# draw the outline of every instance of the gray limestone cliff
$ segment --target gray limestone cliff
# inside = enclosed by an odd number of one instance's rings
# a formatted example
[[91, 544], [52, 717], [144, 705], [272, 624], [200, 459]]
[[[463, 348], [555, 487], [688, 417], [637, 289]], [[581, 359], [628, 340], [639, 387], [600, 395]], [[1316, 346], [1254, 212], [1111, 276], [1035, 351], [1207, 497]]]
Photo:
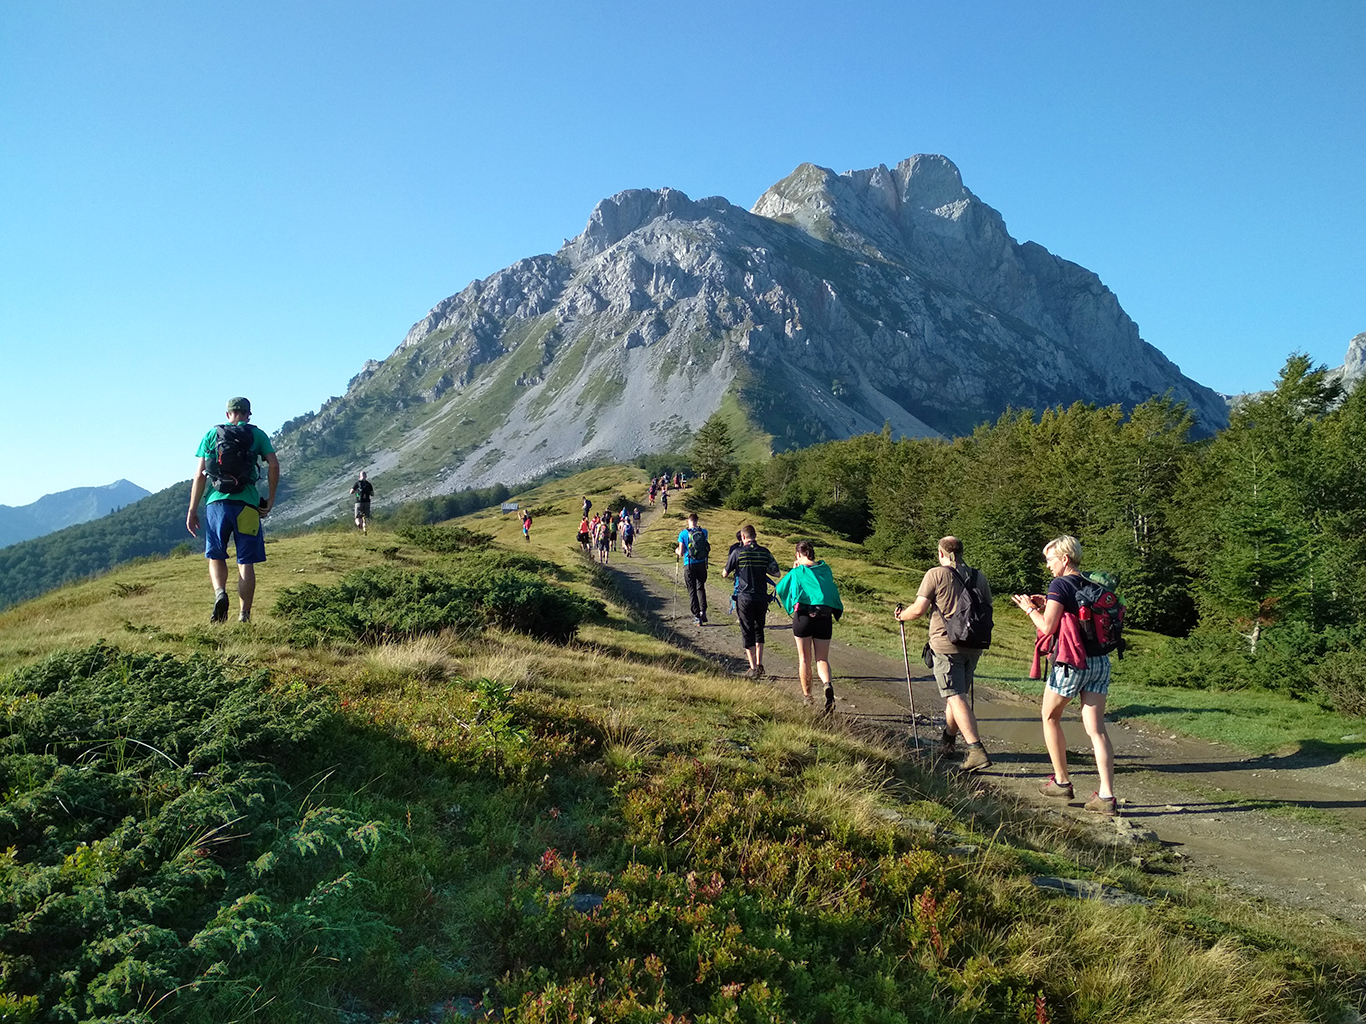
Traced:
[[949, 159], [922, 154], [896, 165], [840, 174], [805, 163], [762, 195], [749, 212], [717, 197], [693, 201], [677, 190], [629, 190], [598, 203], [583, 232], [555, 253], [525, 259], [442, 300], [385, 361], [368, 361], [344, 394], [284, 428], [277, 442], [291, 490], [280, 516], [294, 522], [334, 514], [357, 470], [369, 469], [383, 498], [397, 500], [497, 482], [515, 483], [554, 469], [668, 449], [719, 409], [728, 408], [781, 449], [883, 428], [908, 436], [961, 434], [1006, 410], [1080, 401], [1130, 406], [1166, 392], [1189, 405], [1204, 433], [1226, 423], [1226, 405], [1144, 341], [1112, 292], [1090, 271], [1010, 236], [1000, 215], [970, 192]]

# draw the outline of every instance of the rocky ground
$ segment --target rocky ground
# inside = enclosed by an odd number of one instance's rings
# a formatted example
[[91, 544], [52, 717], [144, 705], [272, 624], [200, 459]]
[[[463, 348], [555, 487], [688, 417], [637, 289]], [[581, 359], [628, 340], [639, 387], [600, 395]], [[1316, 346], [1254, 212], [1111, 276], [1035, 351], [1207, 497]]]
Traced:
[[[1089, 744], [1078, 716], [1070, 713], [1064, 723], [1077, 799], [1066, 806], [1037, 794], [1038, 782], [1050, 772], [1034, 702], [980, 685], [975, 696], [976, 712], [993, 766], [977, 774], [983, 784], [1037, 805], [1043, 813], [1064, 814], [1091, 824], [1100, 838], [1120, 844], [1155, 837], [1170, 859], [1262, 898], [1366, 926], [1366, 769], [1352, 761], [1319, 760], [1297, 753], [1252, 757], [1222, 746], [1155, 729], [1137, 721], [1110, 720], [1121, 812], [1117, 820], [1089, 814], [1081, 806], [1095, 788]], [[615, 555], [610, 565], [624, 594], [680, 643], [713, 660], [721, 669], [740, 673], [746, 666], [736, 623], [727, 613], [730, 586], [718, 577], [709, 581], [710, 622], [699, 628], [688, 613], [686, 590], [679, 584], [675, 599], [673, 561]], [[839, 643], [838, 625], [831, 655], [839, 715], [905, 732], [911, 728], [905, 663]], [[736, 686], [771, 685], [801, 700], [789, 622], [778, 606], [773, 604], [764, 659], [768, 677], [759, 685], [737, 676]], [[942, 723], [942, 703], [929, 672], [915, 660], [910, 661], [919, 742], [929, 751]]]

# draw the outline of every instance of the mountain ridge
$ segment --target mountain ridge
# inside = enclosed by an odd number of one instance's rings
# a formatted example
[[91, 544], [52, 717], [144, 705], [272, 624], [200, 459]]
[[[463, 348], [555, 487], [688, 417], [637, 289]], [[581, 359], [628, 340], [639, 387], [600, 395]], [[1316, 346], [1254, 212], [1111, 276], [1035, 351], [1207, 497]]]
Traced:
[[388, 499], [401, 500], [496, 482], [515, 483], [554, 468], [628, 459], [679, 444], [710, 415], [725, 408], [762, 443], [776, 450], [883, 428], [908, 437], [962, 433], [1010, 408], [1037, 408], [1080, 400], [1130, 406], [1164, 392], [1188, 403], [1205, 433], [1226, 422], [1226, 405], [1144, 341], [1112, 292], [1090, 271], [1009, 236], [1003, 217], [967, 190], [951, 160], [922, 154], [901, 163], [842, 174], [804, 163], [745, 210], [718, 196], [695, 200], [674, 189], [629, 189], [596, 203], [583, 231], [555, 253], [525, 258], [437, 303], [385, 361], [367, 361], [343, 395], [283, 428], [278, 443], [289, 491], [279, 513], [292, 522], [332, 515], [356, 471], [368, 469]]
[[26, 505], [20, 506], [0, 505], [0, 548], [32, 539], [109, 514], [149, 495], [149, 491], [125, 479], [120, 479], [108, 485], [72, 488], [47, 494]]

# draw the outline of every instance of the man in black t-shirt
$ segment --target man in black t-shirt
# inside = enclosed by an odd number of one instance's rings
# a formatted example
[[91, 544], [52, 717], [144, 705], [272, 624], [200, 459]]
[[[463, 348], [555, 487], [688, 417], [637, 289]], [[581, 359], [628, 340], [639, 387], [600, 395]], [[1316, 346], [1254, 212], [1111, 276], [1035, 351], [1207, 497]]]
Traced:
[[748, 678], [758, 681], [764, 674], [762, 658], [766, 617], [769, 600], [768, 583], [781, 574], [781, 569], [768, 549], [757, 544], [757, 536], [753, 525], [745, 525], [740, 532], [742, 545], [731, 549], [722, 577], [735, 576], [737, 583], [735, 598], [737, 615], [741, 629], [742, 642], [749, 664]]
[[361, 471], [350, 492], [355, 497], [354, 514], [356, 527], [363, 532], [368, 532], [367, 525], [370, 514], [370, 503], [374, 490], [373, 485], [368, 481], [366, 471]]

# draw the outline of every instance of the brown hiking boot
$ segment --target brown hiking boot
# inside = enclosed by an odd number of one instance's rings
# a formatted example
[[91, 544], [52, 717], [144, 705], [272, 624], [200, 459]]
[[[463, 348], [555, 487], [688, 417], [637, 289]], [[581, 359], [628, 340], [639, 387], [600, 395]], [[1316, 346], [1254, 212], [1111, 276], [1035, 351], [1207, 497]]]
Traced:
[[1112, 817], [1118, 815], [1117, 800], [1114, 796], [1102, 797], [1096, 792], [1090, 800], [1085, 803], [1084, 809]]
[[991, 766], [992, 762], [981, 744], [967, 747], [965, 759], [961, 767], [964, 772], [974, 772]]
[[956, 756], [958, 752], [957, 743], [957, 734], [951, 734], [946, 731], [941, 731], [941, 739], [938, 745], [938, 755], [942, 758], [948, 758]]
[[1040, 786], [1040, 792], [1045, 796], [1069, 800], [1074, 799], [1074, 788], [1070, 781], [1065, 784], [1058, 784], [1051, 774]]

